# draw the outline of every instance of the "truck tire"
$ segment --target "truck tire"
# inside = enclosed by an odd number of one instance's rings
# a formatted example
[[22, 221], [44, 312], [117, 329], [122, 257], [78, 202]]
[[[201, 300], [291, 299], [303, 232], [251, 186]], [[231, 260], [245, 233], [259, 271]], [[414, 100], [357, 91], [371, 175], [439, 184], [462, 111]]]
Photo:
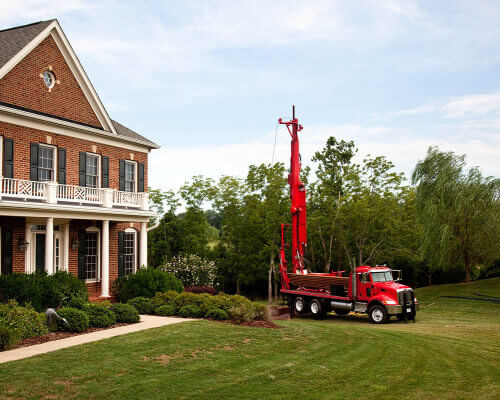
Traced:
[[376, 324], [383, 324], [387, 322], [388, 320], [388, 315], [386, 310], [384, 306], [378, 305], [374, 305], [369, 309], [368, 313], [371, 323]]
[[305, 314], [307, 311], [307, 301], [302, 297], [299, 296], [295, 298], [293, 305], [293, 309], [294, 313], [299, 314]]
[[326, 313], [326, 307], [317, 299], [312, 299], [310, 303], [309, 304], [309, 310], [313, 317], [317, 319], [322, 319], [325, 317]]
[[340, 316], [344, 316], [349, 314], [350, 310], [342, 309], [334, 309], [335, 314]]

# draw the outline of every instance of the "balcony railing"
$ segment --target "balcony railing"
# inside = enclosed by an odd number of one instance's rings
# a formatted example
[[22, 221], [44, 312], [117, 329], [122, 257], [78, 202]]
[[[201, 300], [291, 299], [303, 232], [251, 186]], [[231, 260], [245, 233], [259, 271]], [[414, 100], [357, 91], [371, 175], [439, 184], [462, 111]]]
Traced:
[[44, 202], [53, 204], [69, 202], [84, 205], [97, 205], [108, 208], [117, 207], [121, 207], [134, 208], [144, 210], [149, 210], [148, 199], [148, 194], [143, 192], [138, 193], [124, 192], [106, 188], [92, 188], [70, 185], [64, 185], [53, 182], [38, 182], [18, 179], [4, 178], [0, 177], [0, 198], [12, 198], [24, 200], [40, 200]]

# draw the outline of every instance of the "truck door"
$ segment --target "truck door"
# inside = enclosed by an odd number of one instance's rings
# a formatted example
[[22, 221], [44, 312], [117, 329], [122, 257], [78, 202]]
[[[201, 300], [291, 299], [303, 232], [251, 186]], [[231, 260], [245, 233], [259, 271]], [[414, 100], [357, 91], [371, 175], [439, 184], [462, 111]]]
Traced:
[[358, 273], [357, 276], [358, 293], [357, 300], [360, 301], [369, 301], [369, 300], [371, 296], [372, 287], [371, 276], [369, 273]]

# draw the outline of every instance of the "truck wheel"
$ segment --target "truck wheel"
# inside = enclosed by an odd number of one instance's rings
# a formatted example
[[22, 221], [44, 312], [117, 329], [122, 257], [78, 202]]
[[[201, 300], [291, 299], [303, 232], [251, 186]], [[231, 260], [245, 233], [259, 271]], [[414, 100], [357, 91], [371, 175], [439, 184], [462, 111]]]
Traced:
[[325, 317], [326, 311], [326, 307], [324, 307], [318, 299], [314, 299], [310, 301], [309, 308], [311, 314], [312, 314], [314, 318], [319, 319], [321, 319]]
[[374, 324], [383, 324], [387, 322], [388, 318], [388, 316], [386, 310], [383, 306], [377, 305], [375, 305], [370, 308], [368, 313], [369, 315], [370, 321]]
[[332, 310], [334, 311], [336, 315], [343, 316], [348, 315], [350, 311], [349, 310], [341, 309], [336, 309]]
[[304, 298], [299, 296], [299, 297], [296, 298], [293, 305], [294, 312], [298, 314], [303, 314], [307, 312], [307, 303]]

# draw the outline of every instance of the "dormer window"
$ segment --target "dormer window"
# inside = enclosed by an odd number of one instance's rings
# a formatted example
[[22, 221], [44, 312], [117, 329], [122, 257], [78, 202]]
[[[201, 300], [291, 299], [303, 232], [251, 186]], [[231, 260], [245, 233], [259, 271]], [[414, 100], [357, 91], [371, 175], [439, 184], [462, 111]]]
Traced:
[[43, 73], [43, 78], [44, 82], [47, 87], [47, 88], [51, 89], [54, 87], [55, 83], [55, 78], [54, 74], [50, 71], [49, 70], [45, 70]]

